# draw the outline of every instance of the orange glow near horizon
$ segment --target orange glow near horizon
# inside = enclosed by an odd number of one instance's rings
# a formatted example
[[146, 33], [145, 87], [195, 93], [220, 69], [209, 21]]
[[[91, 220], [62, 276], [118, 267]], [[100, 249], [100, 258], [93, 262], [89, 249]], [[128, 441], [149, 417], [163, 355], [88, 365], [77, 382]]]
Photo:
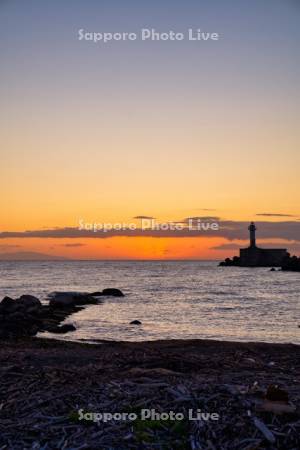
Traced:
[[224, 257], [224, 251], [211, 250], [214, 247], [222, 244], [227, 241], [222, 238], [187, 237], [181, 238], [127, 237], [114, 237], [103, 239], [98, 238], [72, 239], [54, 239], [50, 238], [46, 239], [33, 238], [19, 239], [4, 239], [0, 243], [0, 248], [7, 246], [7, 252], [37, 252], [53, 256], [59, 256], [74, 259], [114, 259], [118, 260], [127, 259], [134, 259], [138, 260], [153, 259], [161, 260], [166, 259], [220, 259]]

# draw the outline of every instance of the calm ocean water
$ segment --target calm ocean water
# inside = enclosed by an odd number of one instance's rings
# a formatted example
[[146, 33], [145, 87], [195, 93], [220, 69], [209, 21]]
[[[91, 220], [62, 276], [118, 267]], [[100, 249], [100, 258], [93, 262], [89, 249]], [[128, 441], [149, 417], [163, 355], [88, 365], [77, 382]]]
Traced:
[[[74, 340], [88, 340], [101, 339], [139, 341], [145, 340], [203, 338], [246, 341], [291, 342], [300, 344], [299, 311], [300, 273], [272, 272], [267, 268], [219, 268], [216, 262], [194, 261], [146, 261], [131, 262], [77, 261], [59, 262], [0, 262], [0, 298], [6, 295], [16, 297], [22, 294], [32, 294], [44, 300], [51, 291], [94, 291], [109, 287], [119, 287], [125, 294], [125, 298], [105, 298], [103, 305], [89, 306], [84, 310], [70, 317], [66, 322], [74, 322], [78, 331], [66, 335], [63, 339]], [[128, 323], [136, 318], [143, 322], [143, 326], [133, 326]]]

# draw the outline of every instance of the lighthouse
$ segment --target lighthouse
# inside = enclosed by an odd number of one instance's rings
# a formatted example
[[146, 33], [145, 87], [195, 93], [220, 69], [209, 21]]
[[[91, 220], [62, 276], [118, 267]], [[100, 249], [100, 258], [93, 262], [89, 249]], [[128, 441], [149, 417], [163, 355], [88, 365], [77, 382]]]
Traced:
[[232, 259], [228, 258], [223, 262], [220, 263], [221, 266], [229, 266], [252, 267], [281, 267], [283, 262], [289, 255], [286, 249], [281, 249], [277, 248], [273, 249], [269, 249], [261, 248], [256, 246], [256, 227], [253, 221], [248, 227], [250, 238], [250, 243], [249, 247], [240, 249], [240, 256], [234, 256]]
[[251, 222], [249, 227], [248, 228], [250, 236], [250, 248], [256, 248], [256, 228], [254, 222]]

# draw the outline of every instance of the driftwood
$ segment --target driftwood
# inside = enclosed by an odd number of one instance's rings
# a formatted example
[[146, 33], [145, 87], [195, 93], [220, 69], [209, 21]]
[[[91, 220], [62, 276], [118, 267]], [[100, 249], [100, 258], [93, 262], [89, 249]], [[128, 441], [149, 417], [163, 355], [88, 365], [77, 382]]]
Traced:
[[[296, 449], [300, 447], [300, 396], [299, 381], [300, 351], [297, 346], [281, 345], [224, 343], [209, 341], [179, 341], [143, 343], [114, 343], [92, 346], [37, 339], [33, 338], [15, 342], [3, 341], [0, 350], [0, 449], [24, 450], [29, 449], [114, 449], [118, 450], [127, 449], [214, 449], [218, 450], [283, 449]], [[95, 413], [135, 412], [139, 415], [141, 410], [146, 408], [161, 412], [173, 411], [184, 415], [184, 420], [132, 421], [97, 421], [79, 420], [79, 410]], [[187, 420], [189, 409], [219, 414], [219, 421]], [[266, 403], [278, 405], [272, 410], [264, 410], [261, 406]], [[184, 354], [184, 359], [180, 361], [180, 354]], [[275, 361], [271, 367], [269, 361]], [[282, 407], [278, 409], [279, 400]]]

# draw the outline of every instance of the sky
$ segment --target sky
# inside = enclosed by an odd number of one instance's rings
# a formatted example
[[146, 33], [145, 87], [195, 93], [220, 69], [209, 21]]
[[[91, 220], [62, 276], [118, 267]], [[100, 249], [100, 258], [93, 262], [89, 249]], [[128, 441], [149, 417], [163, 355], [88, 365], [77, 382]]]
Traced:
[[[298, 254], [300, 245], [299, 176], [300, 157], [299, 96], [300, 62], [299, 50], [300, 30], [300, 3], [295, 0], [185, 0], [144, 1], [138, 0], [50, 0], [0, 0], [0, 154], [1, 158], [0, 175], [0, 253], [36, 252], [73, 258], [132, 259], [216, 259], [236, 254], [238, 247], [247, 244], [247, 223], [255, 219], [262, 245], [287, 247]], [[142, 215], [155, 217], [158, 222], [181, 221], [189, 217], [211, 218], [220, 222], [220, 230], [213, 233], [166, 233], [162, 236], [155, 233], [75, 235], [80, 220], [90, 223], [138, 223], [136, 217]], [[219, 33], [219, 41], [114, 41], [107, 43], [78, 40], [78, 31], [82, 29], [88, 32], [132, 32], [138, 35], [143, 28], [187, 33], [188, 29]], [[234, 233], [227, 235], [228, 222]], [[32, 236], [25, 233], [30, 230], [36, 231]], [[56, 230], [64, 230], [58, 238]]]

